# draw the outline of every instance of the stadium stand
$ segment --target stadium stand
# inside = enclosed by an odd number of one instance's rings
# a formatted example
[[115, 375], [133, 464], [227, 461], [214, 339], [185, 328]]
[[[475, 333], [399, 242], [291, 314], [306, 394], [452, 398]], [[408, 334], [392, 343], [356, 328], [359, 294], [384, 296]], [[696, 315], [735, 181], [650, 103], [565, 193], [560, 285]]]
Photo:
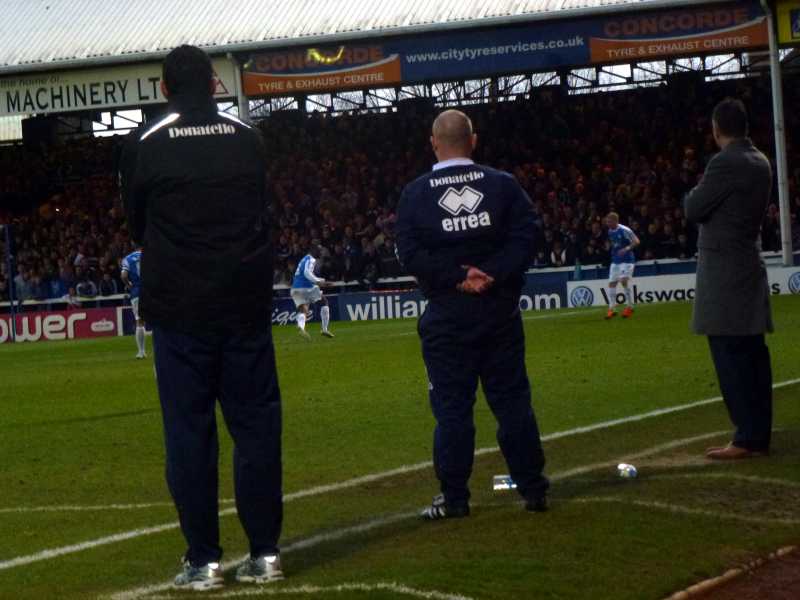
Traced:
[[[514, 101], [466, 106], [480, 136], [477, 160], [513, 172], [534, 200], [539, 231], [532, 268], [601, 264], [608, 260], [607, 242], [601, 219], [608, 210], [616, 210], [642, 239], [638, 259], [693, 258], [696, 233], [683, 216], [680, 204], [683, 194], [694, 185], [715, 150], [708, 117], [715, 102], [728, 95], [744, 98], [752, 116], [752, 138], [767, 155], [773, 151], [770, 94], [767, 78], [749, 78], [708, 83], [691, 79], [673, 81], [667, 86], [595, 94], [566, 95], [557, 88], [542, 88]], [[272, 188], [277, 261], [274, 284], [288, 284], [297, 261], [310, 241], [323, 246], [325, 276], [334, 280], [358, 280], [369, 286], [379, 278], [403, 275], [394, 253], [393, 230], [396, 203], [404, 184], [429, 168], [434, 159], [428, 148], [428, 125], [438, 108], [429, 103], [409, 102], [394, 112], [331, 116], [287, 111], [260, 121], [270, 151], [266, 171]], [[83, 138], [38, 148], [6, 147], [0, 151], [0, 222], [14, 222], [18, 264], [17, 294], [20, 299], [36, 299], [107, 296], [122, 292], [118, 261], [132, 249], [117, 193], [113, 167], [121, 138]], [[800, 149], [797, 145], [800, 117], [795, 110], [787, 112], [792, 224], [795, 247], [800, 246]], [[765, 215], [762, 237], [765, 252], [781, 248], [777, 205], [771, 205]], [[800, 80], [794, 76], [786, 85], [786, 106], [800, 104]], [[0, 300], [7, 299], [8, 282], [5, 264], [0, 265]]]

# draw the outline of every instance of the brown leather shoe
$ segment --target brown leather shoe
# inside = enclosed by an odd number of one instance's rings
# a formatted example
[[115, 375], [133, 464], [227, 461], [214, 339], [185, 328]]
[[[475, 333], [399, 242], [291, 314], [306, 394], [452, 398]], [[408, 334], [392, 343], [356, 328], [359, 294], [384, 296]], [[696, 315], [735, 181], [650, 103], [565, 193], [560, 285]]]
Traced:
[[764, 453], [749, 450], [745, 448], [737, 447], [731, 443], [725, 447], [721, 448], [711, 448], [707, 450], [706, 457], [715, 460], [735, 460], [763, 456]]

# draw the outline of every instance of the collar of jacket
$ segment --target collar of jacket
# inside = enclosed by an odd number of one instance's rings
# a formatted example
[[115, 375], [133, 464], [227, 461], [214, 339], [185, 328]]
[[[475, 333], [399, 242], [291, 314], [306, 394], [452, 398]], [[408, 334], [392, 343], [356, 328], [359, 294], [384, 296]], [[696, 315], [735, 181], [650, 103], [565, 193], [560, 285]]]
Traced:
[[188, 113], [195, 113], [199, 112], [203, 113], [216, 114], [218, 110], [215, 100], [212, 96], [201, 96], [190, 94], [176, 94], [168, 96], [168, 104], [171, 111], [183, 114]]
[[750, 147], [753, 145], [752, 141], [750, 137], [744, 136], [746, 137], [737, 138], [733, 139], [726, 147], [725, 149], [740, 147]]

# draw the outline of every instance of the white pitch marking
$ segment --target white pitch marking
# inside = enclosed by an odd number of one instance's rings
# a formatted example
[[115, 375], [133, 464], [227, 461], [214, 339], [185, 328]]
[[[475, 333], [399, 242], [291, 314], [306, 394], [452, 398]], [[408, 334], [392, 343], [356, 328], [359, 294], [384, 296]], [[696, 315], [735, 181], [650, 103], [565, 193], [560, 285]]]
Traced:
[[[381, 583], [372, 584], [358, 583], [348, 583], [325, 587], [312, 585], [305, 585], [287, 588], [269, 588], [264, 586], [227, 592], [209, 597], [214, 598], [227, 598], [253, 596], [299, 595], [314, 594], [360, 592], [388, 592], [428, 600], [474, 600], [470, 597], [431, 590], [421, 590], [395, 583]], [[167, 595], [165, 596], [152, 596], [150, 600], [164, 600], [176, 597]]]
[[576, 311], [562, 312], [554, 314], [537, 315], [535, 316], [531, 315], [527, 315], [522, 317], [524, 321], [541, 320], [552, 319], [570, 316], [591, 314], [590, 311], [586, 310], [584, 311]]
[[[367, 522], [298, 540], [287, 545], [280, 550], [283, 555], [313, 547], [323, 543], [334, 541], [356, 534], [363, 533], [387, 525], [417, 516], [418, 512], [407, 512], [374, 519]], [[111, 600], [132, 600], [167, 590], [172, 587], [171, 581], [166, 583], [151, 585], [117, 593], [111, 596]], [[246, 554], [228, 564], [235, 565], [242, 562], [246, 558]]]
[[[124, 511], [155, 508], [174, 508], [174, 502], [153, 502], [151, 503], [117, 504], [97, 505], [61, 505], [26, 507], [0, 508], [0, 514], [18, 513], [57, 512], [90, 512], [113, 511]], [[234, 503], [233, 499], [221, 499], [219, 503], [224, 504]]]
[[571, 502], [584, 503], [620, 503], [640, 507], [657, 509], [682, 514], [728, 519], [761, 524], [790, 525], [800, 525], [800, 519], [781, 518], [759, 517], [695, 508], [653, 501], [632, 500], [619, 497], [608, 496], [610, 497], [588, 497], [575, 499]]
[[[388, 524], [416, 516], [418, 512], [398, 514], [373, 520], [366, 523], [314, 536], [291, 543], [282, 549], [283, 554], [309, 548], [325, 542], [337, 540], [350, 535], [367, 531]], [[725, 432], [713, 432], [673, 441], [646, 449], [638, 453], [601, 463], [596, 463], [554, 474], [550, 477], [551, 481], [557, 481], [614, 464], [622, 460], [629, 460], [658, 453], [667, 450], [683, 446], [712, 437], [717, 436]], [[134, 600], [170, 589], [170, 582], [137, 588], [112, 595], [110, 600]], [[231, 564], [237, 564], [245, 560], [246, 554]], [[496, 504], [485, 504], [482, 506], [496, 506]]]
[[0, 570], [4, 570], [66, 555], [87, 550], [109, 544], [132, 539], [143, 536], [155, 534], [178, 528], [179, 524], [175, 522], [157, 526], [132, 530], [72, 545], [51, 549], [44, 550], [34, 554], [18, 557], [0, 562]]
[[[178, 527], [178, 523], [174, 522], [154, 527], [133, 530], [73, 545], [44, 550], [37, 553], [0, 562], [0, 571], [14, 567], [94, 548], [116, 542], [170, 530]], [[549, 441], [582, 434], [686, 410], [722, 401], [720, 396], [686, 404], [660, 409], [554, 433], [542, 437], [542, 441]], [[341, 482], [324, 485], [288, 494], [284, 498], [284, 502], [346, 489], [400, 475], [418, 471], [432, 467], [432, 461], [425, 461], [355, 478]], [[475, 455], [482, 455], [498, 452], [498, 447], [484, 447], [476, 450]], [[799, 378], [772, 385], [776, 389], [800, 383]], [[220, 511], [220, 517], [236, 513], [235, 507]]]
[[717, 431], [672, 441], [612, 460], [600, 462], [578, 467], [561, 472], [550, 477], [551, 481], [555, 481], [570, 478], [603, 468], [621, 463], [635, 460], [701, 441], [728, 433], [728, 431]]

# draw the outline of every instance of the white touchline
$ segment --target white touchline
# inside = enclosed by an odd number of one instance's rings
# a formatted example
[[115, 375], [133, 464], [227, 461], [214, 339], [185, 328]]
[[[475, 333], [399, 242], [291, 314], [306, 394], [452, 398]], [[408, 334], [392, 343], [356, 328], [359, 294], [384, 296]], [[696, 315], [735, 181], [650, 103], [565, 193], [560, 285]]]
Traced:
[[[356, 525], [312, 536], [292, 542], [281, 548], [281, 553], [284, 555], [316, 546], [320, 544], [341, 539], [353, 535], [365, 532], [417, 516], [417, 512], [406, 512], [378, 518]], [[171, 588], [172, 582], [163, 583], [145, 586], [117, 593], [111, 596], [111, 600], [132, 600], [153, 594], [162, 592]], [[229, 566], [242, 562], [247, 556], [242, 556], [229, 563]]]
[[681, 514], [703, 516], [743, 521], [753, 523], [783, 525], [800, 525], [800, 519], [763, 517], [758, 517], [718, 511], [688, 507], [663, 502], [633, 500], [610, 496], [608, 497], [592, 497], [578, 498], [571, 501], [578, 503], [618, 503], [646, 508], [652, 508]]
[[[348, 583], [330, 586], [305, 585], [292, 587], [276, 588], [270, 588], [262, 586], [227, 592], [209, 597], [216, 598], [227, 598], [253, 596], [301, 595], [310, 594], [322, 594], [354, 592], [387, 592], [428, 600], [473, 600], [471, 597], [432, 590], [420, 590], [396, 583], [386, 583], [381, 582], [373, 584], [357, 583]], [[151, 600], [165, 600], [176, 596], [164, 595], [166, 596], [151, 596]]]
[[550, 477], [551, 482], [570, 478], [623, 462], [633, 461], [669, 450], [685, 446], [700, 441], [720, 436], [729, 432], [724, 430], [707, 433], [672, 441], [659, 445], [634, 453], [622, 456], [614, 459], [577, 467], [555, 474]]
[[[48, 505], [29, 507], [0, 508], [0, 514], [20, 513], [53, 512], [91, 512], [114, 511], [125, 511], [156, 508], [174, 508], [174, 503], [165, 501], [163, 502], [140, 503], [126, 504], [88, 505]], [[229, 504], [235, 501], [232, 499], [219, 499], [220, 504]]]
[[[173, 529], [178, 527], [178, 523], [174, 522], [153, 527], [133, 530], [75, 544], [41, 551], [37, 553], [18, 557], [0, 562], [0, 571], [64, 555], [82, 551], [117, 542]], [[609, 428], [620, 425], [687, 410], [721, 401], [721, 396], [685, 404], [674, 406], [567, 430], [543, 436], [541, 441], [549, 441]], [[432, 467], [432, 461], [424, 461], [335, 483], [315, 487], [288, 494], [284, 498], [284, 502], [341, 490]], [[498, 447], [484, 447], [476, 450], [475, 455], [482, 455], [497, 452]], [[776, 383], [773, 388], [780, 388], [800, 383], [800, 378]], [[235, 514], [235, 508], [220, 510], [220, 516]]]
[[[317, 535], [290, 543], [281, 550], [284, 555], [298, 550], [307, 549], [326, 542], [333, 541], [352, 535], [416, 516], [418, 512], [397, 514], [392, 516], [378, 518], [365, 523]], [[722, 432], [712, 432], [673, 441], [648, 448], [637, 453], [619, 457], [613, 460], [583, 466], [554, 474], [550, 478], [552, 482], [560, 480], [611, 465], [623, 460], [631, 460], [687, 445], [712, 437], [719, 436]], [[169, 581], [164, 583], [145, 586], [117, 593], [111, 596], [111, 600], [136, 600], [145, 596], [150, 596], [170, 589], [172, 585]], [[228, 563], [226, 570], [245, 559], [246, 555]], [[495, 506], [498, 504], [475, 504], [472, 506]]]
[[[589, 314], [589, 311], [583, 310], [585, 311], [575, 311], [561, 312], [553, 314], [535, 315], [526, 315], [522, 317], [524, 321], [539, 320], [543, 320], [585, 314], [583, 315]], [[538, 311], [528, 311], [531, 312], [540, 312]]]

